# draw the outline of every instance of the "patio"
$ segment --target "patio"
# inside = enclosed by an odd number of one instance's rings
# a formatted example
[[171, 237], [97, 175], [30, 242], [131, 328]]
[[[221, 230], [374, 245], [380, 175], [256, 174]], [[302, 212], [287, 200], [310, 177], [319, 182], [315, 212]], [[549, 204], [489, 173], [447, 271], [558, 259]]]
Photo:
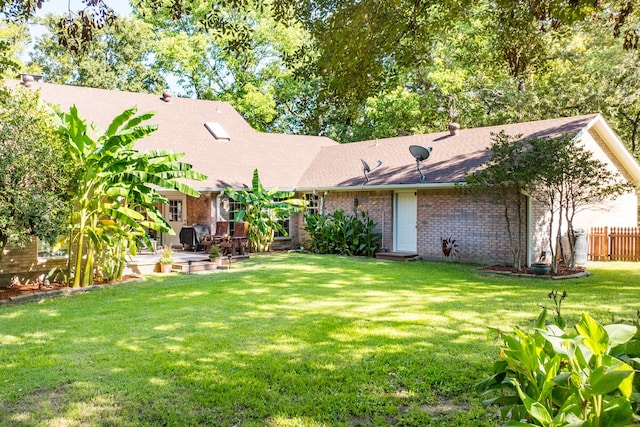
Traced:
[[[219, 268], [215, 262], [211, 262], [208, 257], [208, 253], [204, 251], [197, 252], [190, 250], [173, 249], [172, 256], [174, 260], [172, 272], [181, 272], [189, 274], [193, 273], [212, 272], [217, 271]], [[161, 256], [160, 252], [152, 253], [148, 251], [141, 251], [136, 256], [132, 256], [125, 269], [124, 275], [133, 274], [137, 275], [142, 274], [160, 273], [159, 262]], [[228, 257], [224, 257], [221, 269], [228, 269], [232, 263], [249, 258], [248, 254], [244, 255], [235, 255], [229, 259]]]

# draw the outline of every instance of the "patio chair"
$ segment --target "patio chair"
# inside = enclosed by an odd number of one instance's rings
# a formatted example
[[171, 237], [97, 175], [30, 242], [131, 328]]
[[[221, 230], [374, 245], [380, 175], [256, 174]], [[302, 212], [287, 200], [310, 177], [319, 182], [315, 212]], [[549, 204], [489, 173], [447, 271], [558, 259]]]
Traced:
[[210, 249], [214, 242], [213, 235], [207, 234], [208, 235], [204, 235], [200, 245], [203, 249], [205, 253], [209, 253]]
[[215, 233], [212, 237], [213, 241], [213, 245], [214, 244], [218, 245], [224, 239], [229, 236], [229, 222], [223, 221], [217, 221], [216, 224]]
[[248, 222], [236, 222], [234, 228], [234, 232], [232, 238], [233, 247], [233, 251], [238, 253], [240, 255], [244, 255], [244, 250], [248, 245]]

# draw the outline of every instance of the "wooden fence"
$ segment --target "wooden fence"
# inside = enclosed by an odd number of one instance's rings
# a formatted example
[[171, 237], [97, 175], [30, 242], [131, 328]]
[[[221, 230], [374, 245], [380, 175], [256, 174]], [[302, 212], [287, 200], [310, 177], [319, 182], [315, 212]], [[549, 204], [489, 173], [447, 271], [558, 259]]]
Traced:
[[640, 227], [595, 227], [590, 230], [588, 238], [589, 249], [588, 250], [588, 259], [594, 261], [640, 261]]

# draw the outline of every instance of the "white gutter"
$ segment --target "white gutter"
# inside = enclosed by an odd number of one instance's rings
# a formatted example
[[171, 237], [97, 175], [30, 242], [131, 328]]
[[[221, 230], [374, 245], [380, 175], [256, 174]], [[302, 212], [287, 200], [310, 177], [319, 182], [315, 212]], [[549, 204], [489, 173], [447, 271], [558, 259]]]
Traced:
[[371, 190], [369, 191], [386, 190], [421, 189], [447, 189], [456, 188], [465, 184], [463, 181], [459, 183], [433, 183], [395, 184], [373, 185], [347, 186], [333, 186], [301, 187], [294, 189], [298, 192], [327, 191], [356, 191]]

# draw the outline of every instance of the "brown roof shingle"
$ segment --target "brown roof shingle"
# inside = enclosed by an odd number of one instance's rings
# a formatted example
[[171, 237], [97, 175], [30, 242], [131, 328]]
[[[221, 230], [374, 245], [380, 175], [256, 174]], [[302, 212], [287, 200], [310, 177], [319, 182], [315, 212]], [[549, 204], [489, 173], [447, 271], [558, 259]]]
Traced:
[[[192, 186], [200, 190], [217, 190], [229, 186], [237, 188], [250, 187], [254, 168], [258, 168], [263, 186], [270, 188], [290, 189], [294, 187], [321, 147], [337, 145], [335, 141], [323, 137], [297, 136], [256, 132], [229, 103], [173, 97], [170, 102], [162, 101], [162, 95], [136, 93], [44, 83], [37, 83], [33, 89], [40, 90], [43, 100], [59, 105], [65, 110], [75, 104], [81, 116], [89, 122], [95, 122], [101, 130], [105, 130], [114, 117], [133, 106], [137, 106], [139, 113], [154, 111], [155, 115], [147, 124], [158, 124], [158, 130], [135, 144], [139, 150], [166, 149], [185, 153], [184, 161], [193, 165], [194, 169], [209, 176], [205, 182], [190, 182]], [[230, 140], [216, 140], [205, 126], [205, 122], [218, 122], [230, 136]], [[10, 85], [19, 85], [14, 80]]]
[[[446, 132], [392, 138], [354, 143], [344, 145], [323, 147], [298, 184], [299, 189], [352, 187], [364, 185], [368, 187], [385, 186], [448, 185], [463, 181], [465, 174], [476, 170], [491, 156], [488, 148], [491, 144], [492, 134], [502, 131], [513, 136], [521, 134], [523, 138], [552, 137], [564, 134], [575, 135], [586, 127], [598, 115], [592, 114], [574, 117], [469, 129], [460, 129], [457, 135], [451, 136]], [[425, 181], [421, 183], [415, 160], [409, 150], [410, 145], [416, 145], [433, 148], [430, 157], [419, 165], [425, 177]], [[379, 159], [383, 164], [369, 174], [370, 181], [366, 185], [362, 167], [361, 158], [374, 168]]]
[[[136, 143], [137, 149], [167, 149], [185, 153], [185, 161], [193, 165], [194, 169], [208, 175], [208, 180], [190, 184], [200, 190], [219, 190], [229, 186], [236, 188], [250, 187], [254, 168], [259, 170], [262, 183], [266, 188], [295, 189], [299, 190], [374, 187], [404, 187], [450, 185], [463, 181], [465, 174], [476, 170], [489, 158], [492, 134], [502, 131], [513, 136], [520, 135], [524, 138], [559, 136], [563, 134], [575, 135], [584, 129], [598, 116], [594, 114], [565, 118], [461, 130], [454, 137], [444, 132], [342, 144], [325, 137], [303, 136], [256, 132], [229, 103], [175, 97], [165, 103], [160, 95], [136, 93], [43, 83], [39, 83], [34, 87], [41, 91], [42, 99], [59, 105], [66, 110], [73, 104], [77, 105], [81, 115], [104, 130], [115, 116], [135, 105], [139, 113], [155, 111], [156, 115], [148, 122], [159, 124], [158, 131]], [[411, 145], [433, 147], [430, 158], [419, 164], [426, 181], [420, 182], [415, 160], [408, 150]], [[230, 140], [216, 140], [205, 126], [205, 122], [217, 122], [230, 136]], [[369, 175], [370, 181], [365, 183], [361, 159], [374, 168]], [[13, 80], [9, 86], [19, 85]], [[383, 164], [376, 168], [379, 159]]]

